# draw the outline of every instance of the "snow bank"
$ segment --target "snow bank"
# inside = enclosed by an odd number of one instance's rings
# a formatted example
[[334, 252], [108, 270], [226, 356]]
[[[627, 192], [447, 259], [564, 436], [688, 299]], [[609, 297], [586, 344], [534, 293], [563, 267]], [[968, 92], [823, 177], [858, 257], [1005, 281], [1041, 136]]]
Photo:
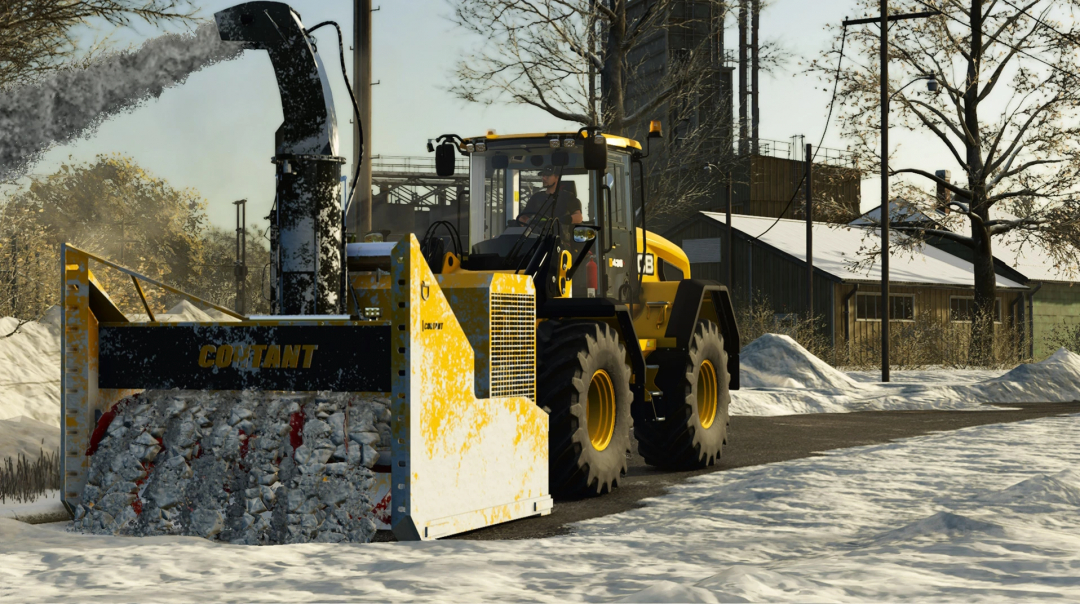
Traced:
[[59, 490], [48, 491], [31, 502], [17, 503], [10, 499], [5, 502], [0, 502], [0, 518], [9, 518], [32, 524], [37, 524], [47, 522], [61, 522], [70, 520], [70, 516], [60, 499], [60, 494]]
[[56, 426], [51, 423], [45, 423], [26, 417], [17, 417], [9, 419], [0, 420], [0, 464], [8, 457], [15, 458], [22, 454], [30, 459], [37, 459], [41, 451], [52, 453], [58, 450], [60, 445], [60, 433]]
[[[60, 362], [61, 308], [53, 305], [40, 320], [26, 323], [12, 336], [0, 339], [0, 421], [22, 416], [60, 428]], [[232, 317], [211, 309], [213, 316], [185, 299], [165, 313], [154, 315], [159, 322], [172, 322], [235, 321]], [[0, 336], [9, 333], [18, 325], [18, 320], [4, 316], [0, 321]], [[132, 315], [132, 321], [146, 321], [146, 315]], [[5, 441], [0, 431], [0, 446]]]
[[[0, 338], [0, 421], [23, 416], [59, 428], [60, 414], [59, 402], [60, 394], [60, 308], [56, 306], [47, 312], [41, 321], [32, 321], [21, 326], [18, 332], [6, 338]], [[11, 333], [18, 325], [18, 320], [8, 317], [0, 318], [0, 336]], [[0, 443], [4, 442], [0, 435]]]
[[[233, 322], [239, 320], [224, 313], [211, 308], [201, 309], [188, 300], [183, 300], [166, 312], [155, 314], [155, 319], [159, 322], [198, 322], [221, 321]], [[134, 322], [146, 322], [150, 320], [146, 314], [135, 314], [128, 318]]]
[[741, 355], [741, 390], [731, 392], [730, 412], [734, 415], [769, 416], [814, 413], [842, 413], [858, 411], [919, 410], [966, 410], [986, 409], [988, 404], [1072, 402], [1080, 399], [1080, 356], [1063, 349], [1039, 363], [1021, 365], [1008, 372], [935, 370], [901, 372], [901, 381], [885, 383], [871, 381], [869, 372], [853, 372], [856, 380], [833, 368], [807, 351], [787, 336], [768, 334], [745, 346]]
[[89, 447], [93, 453], [82, 504], [76, 507], [75, 529], [96, 534], [129, 535], [192, 535], [247, 545], [313, 542], [367, 542], [376, 532], [371, 494], [375, 486], [374, 467], [380, 456], [377, 448], [389, 446], [389, 397], [343, 393], [299, 394], [252, 392], [148, 391], [123, 400], [100, 419]]
[[860, 386], [852, 379], [812, 354], [790, 337], [786, 335], [774, 334], [764, 334], [742, 349], [740, 353], [740, 383], [741, 387], [760, 388], [774, 387], [783, 388], [826, 389], [855, 389]]

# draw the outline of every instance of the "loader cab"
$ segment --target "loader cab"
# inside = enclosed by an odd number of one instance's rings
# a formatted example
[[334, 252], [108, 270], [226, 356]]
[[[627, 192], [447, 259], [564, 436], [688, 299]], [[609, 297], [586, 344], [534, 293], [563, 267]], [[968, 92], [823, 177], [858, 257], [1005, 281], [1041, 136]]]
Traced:
[[[530, 254], [547, 236], [556, 235], [559, 249], [569, 251], [573, 259], [582, 263], [563, 295], [576, 298], [594, 297], [630, 301], [637, 276], [637, 253], [634, 237], [634, 203], [631, 184], [631, 153], [641, 146], [630, 139], [606, 135], [607, 158], [605, 169], [586, 169], [585, 140], [577, 132], [507, 136], [490, 135], [463, 141], [469, 157], [468, 243], [469, 256], [462, 267], [471, 270], [523, 270]], [[574, 227], [589, 227], [595, 235], [595, 241], [586, 246], [587, 241], [575, 241]], [[557, 176], [554, 193], [549, 193], [541, 179], [542, 172]], [[580, 202], [580, 224], [575, 224], [564, 208]], [[533, 212], [531, 220], [525, 225], [517, 220], [527, 210]]]

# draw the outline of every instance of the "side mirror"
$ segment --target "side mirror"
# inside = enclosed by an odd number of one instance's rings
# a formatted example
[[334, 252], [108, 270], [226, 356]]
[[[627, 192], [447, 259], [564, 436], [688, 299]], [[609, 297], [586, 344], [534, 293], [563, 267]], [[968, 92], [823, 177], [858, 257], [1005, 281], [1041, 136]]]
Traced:
[[573, 232], [574, 241], [578, 243], [585, 243], [594, 240], [597, 235], [597, 227], [588, 225], [576, 225]]
[[606, 138], [596, 129], [591, 132], [584, 144], [584, 167], [588, 170], [602, 170], [607, 168], [607, 151]]
[[447, 141], [439, 145], [435, 149], [435, 154], [436, 172], [438, 176], [443, 177], [453, 176], [455, 173], [457, 148], [452, 142]]

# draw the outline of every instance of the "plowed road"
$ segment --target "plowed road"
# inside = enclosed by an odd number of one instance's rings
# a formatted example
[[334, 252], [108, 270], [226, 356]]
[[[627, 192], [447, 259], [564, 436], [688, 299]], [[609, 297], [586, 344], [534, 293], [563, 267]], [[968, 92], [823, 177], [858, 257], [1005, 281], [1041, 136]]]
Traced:
[[[866, 412], [842, 414], [814, 414], [768, 417], [735, 416], [731, 419], [729, 442], [722, 459], [716, 466], [692, 472], [662, 472], [645, 465], [644, 460], [635, 453], [629, 463], [628, 473], [614, 492], [600, 497], [574, 501], [556, 501], [552, 514], [494, 526], [450, 538], [486, 540], [539, 538], [571, 532], [570, 523], [640, 507], [642, 499], [663, 494], [667, 487], [699, 474], [808, 457], [827, 450], [883, 443], [896, 439], [987, 424], [1013, 422], [1055, 415], [1080, 413], [1080, 402], [1057, 404], [1014, 404], [1010, 410], [964, 411], [920, 411]], [[382, 539], [393, 539], [387, 532]]]

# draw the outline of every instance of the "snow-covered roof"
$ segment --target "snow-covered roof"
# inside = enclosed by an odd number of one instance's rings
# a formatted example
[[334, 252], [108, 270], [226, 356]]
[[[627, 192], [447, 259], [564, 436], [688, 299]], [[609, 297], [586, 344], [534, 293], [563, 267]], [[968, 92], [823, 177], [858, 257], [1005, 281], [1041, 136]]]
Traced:
[[[1033, 281], [1080, 282], [1080, 267], [1075, 266], [1058, 265], [1042, 244], [1036, 241], [1023, 242], [1021, 233], [1014, 231], [1013, 232], [993, 237], [992, 243], [994, 256]], [[1015, 220], [1017, 217], [996, 206], [991, 209], [990, 218], [997, 220]]]
[[[1016, 232], [993, 237], [993, 251], [996, 258], [1023, 275], [1031, 281], [1080, 282], [1080, 266], [1066, 266], [1057, 264], [1043, 246], [1035, 241], [1024, 243], [1020, 234]], [[946, 215], [939, 210], [932, 210], [928, 213], [920, 210], [916, 205], [901, 199], [890, 202], [891, 224], [901, 223], [916, 224], [920, 223], [937, 224], [937, 228], [946, 228], [939, 224]], [[881, 206], [879, 205], [848, 224], [855, 226], [870, 226], [880, 224]], [[990, 211], [991, 218], [997, 220], [1014, 220], [1015, 216], [995, 205]]]
[[[891, 201], [889, 213], [891, 218], [890, 224], [903, 223], [915, 224], [920, 223], [936, 223], [945, 215], [939, 210], [933, 210], [929, 215], [912, 203], [902, 199]], [[881, 206], [879, 205], [849, 223], [854, 226], [871, 226], [881, 224]]]
[[[813, 223], [814, 267], [845, 281], [854, 282], [880, 282], [880, 268], [876, 259], [869, 269], [851, 266], [862, 258], [858, 255], [860, 248], [877, 245], [878, 229], [824, 223]], [[890, 255], [890, 282], [973, 287], [973, 268], [971, 263], [932, 246], [927, 245], [913, 252], [892, 247]], [[759, 240], [802, 261], [806, 260], [806, 226], [804, 221], [739, 215], [732, 215], [732, 224], [735, 229], [752, 237], [761, 236]], [[997, 286], [1005, 288], [1024, 288], [1026, 286], [998, 275]], [[721, 224], [725, 222], [725, 214], [702, 211], [703, 215]], [[904, 235], [893, 232], [892, 239], [897, 240]]]
[[1074, 266], [1057, 265], [1041, 245], [1033, 242], [1022, 243], [1016, 234], [1007, 234], [993, 238], [993, 252], [995, 257], [1001, 260], [1032, 281], [1080, 282], [1080, 267]]

